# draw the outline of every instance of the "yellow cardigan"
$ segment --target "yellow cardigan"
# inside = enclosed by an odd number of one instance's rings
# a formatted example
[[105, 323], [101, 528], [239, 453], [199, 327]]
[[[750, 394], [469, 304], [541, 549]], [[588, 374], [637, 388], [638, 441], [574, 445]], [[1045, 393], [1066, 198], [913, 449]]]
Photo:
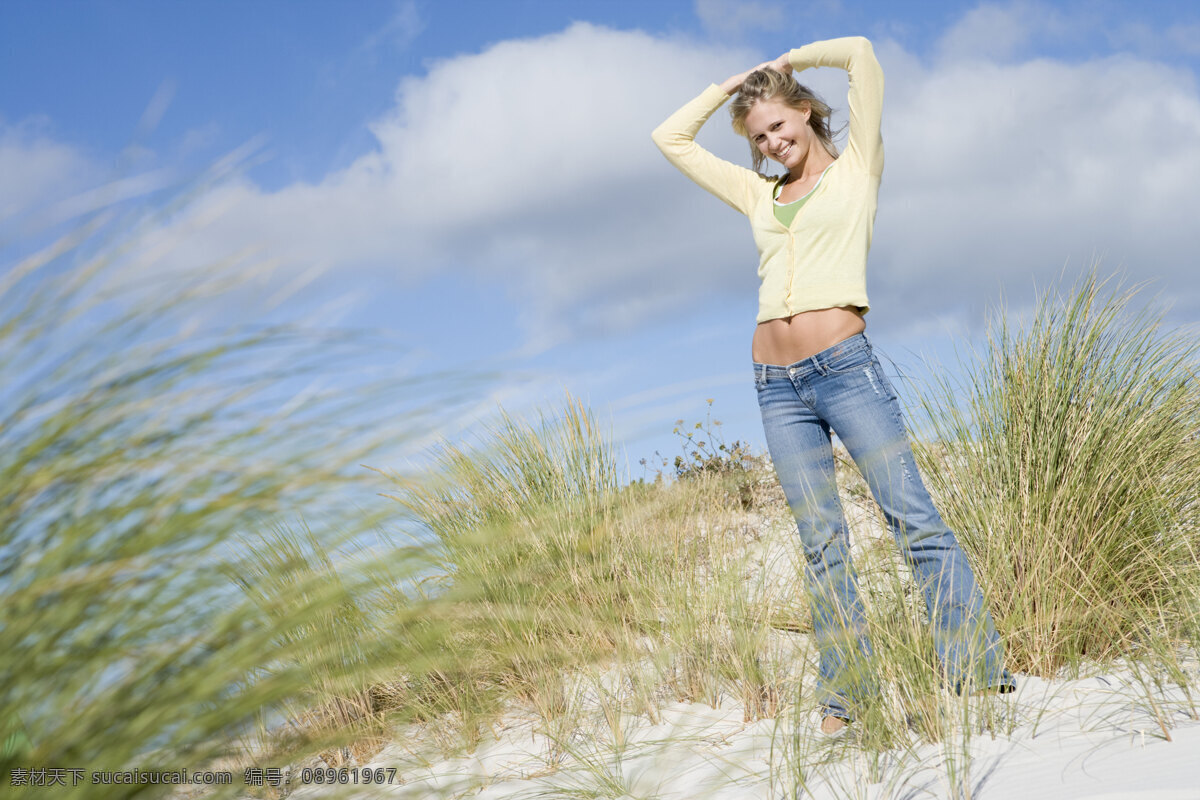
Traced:
[[849, 73], [849, 134], [844, 152], [838, 157], [790, 226], [784, 226], [773, 214], [773, 188], [780, 181], [718, 158], [695, 143], [694, 138], [705, 121], [730, 97], [715, 84], [670, 116], [651, 135], [666, 158], [692, 180], [749, 218], [760, 256], [758, 272], [760, 279], [758, 322], [787, 317], [804, 311], [842, 306], [857, 306], [864, 314], [868, 309], [865, 272], [872, 236], [883, 163], [883, 146], [880, 132], [884, 76], [870, 42], [861, 36], [817, 42], [790, 51], [789, 58], [795, 71], [821, 66], [840, 67]]

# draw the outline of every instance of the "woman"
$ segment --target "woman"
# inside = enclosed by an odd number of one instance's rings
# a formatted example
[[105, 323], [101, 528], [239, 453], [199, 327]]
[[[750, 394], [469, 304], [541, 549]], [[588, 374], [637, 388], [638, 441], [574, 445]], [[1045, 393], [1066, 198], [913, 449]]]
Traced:
[[[870, 651], [835, 480], [830, 431], [836, 432], [864, 476], [924, 594], [943, 672], [955, 689], [1012, 691], [1012, 677], [1003, 669], [1003, 648], [971, 569], [954, 536], [941, 519], [918, 475], [894, 390], [864, 333], [868, 303], [865, 274], [883, 165], [881, 122], [884, 76], [868, 39], [850, 37], [809, 44], [710, 87], [656, 128], [652, 137], [665, 156], [692, 180], [750, 218], [760, 257], [759, 311], [752, 346], [755, 381], [768, 448], [797, 525], [805, 557], [805, 576], [820, 657], [818, 688], [824, 733], [840, 731], [875, 690], [866, 661]], [[831, 65], [849, 72], [849, 136], [840, 156], [832, 141], [829, 106], [791, 77], [791, 71]], [[755, 171], [723, 161], [699, 147], [693, 139], [707, 118], [732, 95], [733, 128], [750, 140]], [[767, 177], [757, 171], [767, 157], [786, 168], [781, 178]]]

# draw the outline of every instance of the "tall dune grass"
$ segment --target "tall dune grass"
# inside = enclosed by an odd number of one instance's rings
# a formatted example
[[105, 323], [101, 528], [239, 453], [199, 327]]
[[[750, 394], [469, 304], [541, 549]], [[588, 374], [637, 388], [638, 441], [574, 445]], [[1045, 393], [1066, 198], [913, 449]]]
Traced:
[[[446, 444], [438, 452], [428, 480], [401, 481], [392, 495], [429, 540], [430, 572], [418, 593], [402, 602], [421, 603], [426, 610], [399, 632], [400, 638], [417, 637], [403, 662], [414, 667], [408, 683], [412, 713], [425, 718], [452, 711], [460, 713], [467, 741], [478, 735], [478, 723], [494, 714], [501, 698], [514, 693], [531, 701], [559, 704], [543, 695], [557, 692], [558, 673], [612, 649], [629, 588], [622, 583], [620, 542], [613, 532], [613, 511], [619, 483], [611, 448], [588, 412], [570, 400], [563, 411], [532, 424], [505, 415], [485, 433], [478, 447]], [[430, 650], [447, 655], [440, 662], [429, 658]]]
[[[385, 395], [372, 395], [377, 415], [340, 395], [297, 393], [296, 378], [317, 376], [361, 352], [354, 338], [283, 327], [227, 330], [202, 338], [172, 333], [185, 306], [214, 287], [199, 284], [144, 306], [99, 290], [113, 255], [78, 238], [10, 269], [0, 297], [0, 373], [5, 401], [0, 424], [0, 703], [4, 711], [0, 768], [234, 768], [237, 793], [241, 767], [282, 765], [322, 754], [330, 764], [362, 760], [399, 732], [430, 731], [443, 753], [473, 748], [506, 713], [529, 715], [550, 745], [548, 773], [569, 757], [592, 767], [595, 780], [570, 790], [580, 796], [614, 796], [630, 790], [620, 769], [628, 720], [674, 701], [741, 702], [746, 719], [775, 718], [784, 747], [773, 767], [784, 795], [799, 796], [834, 761], [857, 757], [870, 779], [902, 780], [889, 764], [919, 741], [941, 743], [960, 791], [971, 730], [1004, 730], [989, 701], [956, 697], [940, 683], [916, 594], [888, 538], [867, 543], [859, 565], [881, 699], [856, 722], [856, 737], [825, 744], [809, 735], [814, 661], [798, 565], [767, 551], [772, 535], [792, 536], [793, 522], [768, 465], [737, 448], [705, 454], [685, 480], [625, 484], [609, 441], [586, 408], [573, 399], [529, 422], [503, 415], [474, 444], [444, 444], [421, 478], [390, 474], [392, 504], [376, 514], [339, 502], [381, 482], [359, 464], [379, 462]], [[923, 398], [930, 439], [918, 446], [925, 478], [985, 584], [1014, 669], [1041, 674], [1078, 661], [1136, 654], [1151, 706], [1158, 680], [1191, 685], [1179, 662], [1180, 644], [1197, 644], [1199, 406], [1194, 372], [1196, 343], [1092, 280], [1061, 301], [1049, 294], [1026, 329], [999, 328], [962, 387], [948, 383]], [[855, 533], [882, 526], [858, 475], [839, 462], [839, 480]], [[161, 793], [160, 787], [84, 785], [60, 788], [61, 796], [129, 797]], [[384, 520], [400, 508], [412, 541], [391, 543]], [[587, 749], [596, 716], [611, 753]], [[364, 547], [365, 531], [386, 544]]]
[[[1004, 734], [1018, 724], [1001, 698], [957, 696], [943, 684], [915, 589], [857, 472], [839, 462], [839, 480], [855, 537], [867, 533], [859, 563], [879, 696], [841, 741], [814, 737], [813, 654], [797, 565], [767, 565], [760, 549], [770, 530], [790, 537], [793, 522], [766, 464], [740, 462], [729, 469], [751, 492], [732, 493], [719, 459], [677, 482], [620, 486], [610, 446], [584, 408], [572, 402], [531, 423], [502, 416], [475, 447], [445, 445], [426, 481], [399, 480], [393, 494], [429, 542], [424, 577], [389, 595], [397, 671], [369, 690], [379, 713], [400, 724], [400, 742], [432, 735], [442, 755], [475, 748], [501, 719], [532, 718], [535, 733], [548, 739], [547, 776], [571, 759], [584, 771], [549, 787], [546, 796], [616, 796], [633, 790], [621, 766], [633, 753], [626, 735], [632, 716], [656, 720], [663, 703], [740, 701], [747, 719], [775, 718], [780, 747], [772, 761], [773, 782], [789, 797], [838, 777], [852, 761], [857, 779], [903, 787], [905, 776], [925, 769], [923, 743], [937, 743], [951, 796], [971, 795], [971, 737]], [[1154, 327], [1141, 333], [1125, 314], [1129, 298], [1104, 301], [1095, 283], [1079, 287], [1062, 306], [1047, 300], [1029, 333], [1002, 333], [994, 339], [994, 370], [971, 373], [989, 392], [925, 398], [938, 437], [919, 446], [926, 477], [987, 587], [1015, 669], [1030, 672], [1136, 652], [1149, 708], [1157, 708], [1162, 681], [1188, 687], [1195, 681], [1180, 666], [1180, 645], [1195, 641], [1195, 495], [1185, 476], [1196, 474], [1191, 342]], [[452, 786], [411, 786], [412, 796], [471, 793], [487, 779], [468, 775]], [[1136, 454], [1111, 429], [1114, 418], [1125, 422], [1135, 442], [1161, 435]], [[1070, 520], [1084, 526], [1079, 540], [1044, 533]], [[439, 756], [414, 746], [413, 765], [426, 765]], [[1041, 535], [1021, 535], [1027, 521], [1040, 519]], [[1172, 723], [1165, 712], [1158, 716], [1166, 737]]]
[[[192, 770], [213, 764], [240, 736], [312, 699], [314, 675], [339, 676], [363, 671], [340, 652], [352, 630], [344, 613], [335, 627], [321, 621], [344, 611], [345, 597], [308, 578], [292, 582], [297, 598], [286, 615], [270, 615], [231, 582], [251, 561], [240, 547], [252, 540], [263, 564], [286, 556], [281, 543], [260, 536], [282, 524], [299, 522], [321, 532], [323, 549], [371, 529], [378, 521], [370, 512], [348, 513], [370, 474], [357, 465], [403, 438], [402, 426], [381, 427], [385, 409], [367, 415], [354, 393], [309, 391], [312, 383], [333, 378], [339, 365], [365, 361], [362, 337], [288, 326], [231, 325], [192, 334], [185, 322], [233, 285], [230, 275], [173, 275], [174, 289], [155, 293], [119, 266], [129, 243], [110, 226], [86, 223], [38, 253], [4, 265], [0, 278], [0, 701], [0, 772], [6, 780], [25, 769]], [[129, 797], [162, 793], [162, 786], [73, 784], [70, 775], [54, 796]], [[380, 384], [377, 400], [394, 399], [403, 386]], [[278, 763], [282, 753], [260, 752], [258, 767]], [[389, 578], [402, 576], [408, 565], [396, 563]]]
[[1002, 318], [994, 327], [985, 351], [963, 364], [965, 380], [936, 387], [921, 398], [932, 445], [922, 448], [923, 470], [947, 520], [958, 533], [984, 583], [1013, 668], [1045, 676], [1083, 658], [1102, 660], [1132, 653], [1157, 636], [1182, 636], [1193, 622], [1195, 587], [1200, 576], [1200, 437], [1200, 387], [1197, 383], [1196, 333], [1166, 328], [1159, 313], [1135, 305], [1136, 293], [1097, 280], [1093, 274], [1062, 297], [1051, 291], [1044, 294], [1030, 323], [1017, 329]]
[[743, 697], [752, 716], [770, 713], [778, 703], [767, 658], [769, 621], [796, 610], [796, 597], [748, 596], [745, 542], [759, 535], [746, 526], [741, 501], [730, 502], [727, 480], [715, 471], [671, 484], [621, 486], [611, 445], [584, 407], [569, 399], [564, 406], [529, 423], [504, 416], [484, 434], [478, 447], [447, 445], [440, 449], [431, 476], [423, 481], [401, 481], [393, 495], [431, 540], [431, 568], [419, 589], [398, 602], [423, 609], [398, 634], [421, 644], [407, 647], [404, 716], [414, 721], [453, 720], [456, 732], [448, 748], [475, 746], [487, 725], [514, 704], [533, 710], [550, 734], [571, 726], [573, 675], [616, 669], [604, 692], [615, 704], [611, 724], [623, 713], [655, 714], [664, 697], [712, 702], [725, 692]]
[[[392, 672], [377, 671], [359, 706], [399, 727], [399, 742], [432, 736], [442, 755], [475, 748], [501, 719], [533, 718], [535, 734], [548, 739], [547, 776], [571, 759], [585, 774], [564, 779], [573, 796], [608, 796], [632, 790], [620, 765], [633, 754], [626, 736], [632, 716], [656, 720], [664, 702], [738, 700], [748, 719], [775, 718], [780, 746], [772, 763], [774, 783], [789, 797], [845, 774], [844, 764], [855, 763], [855, 778], [902, 787], [907, 774], [924, 770], [922, 743], [937, 743], [951, 795], [970, 796], [972, 736], [1001, 735], [1018, 723], [999, 698], [957, 697], [940, 679], [919, 598], [856, 472], [839, 463], [839, 479], [855, 536], [876, 529], [861, 546], [860, 571], [874, 655], [870, 666], [883, 692], [855, 723], [853, 736], [830, 742], [813, 736], [812, 663], [798, 568], [765, 569], [758, 548], [768, 529], [791, 529], [790, 515], [764, 464], [737, 465], [738, 481], [755, 485], [749, 507], [731, 491], [719, 466], [671, 483], [619, 485], [610, 446], [584, 408], [572, 402], [532, 423], [501, 416], [474, 447], [445, 445], [426, 481], [398, 480], [393, 494], [427, 539], [423, 576], [368, 603], [354, 592], [356, 608], [386, 623], [395, 640]], [[1013, 478], [1079, 467], [1062, 446], [1082, 442], [1092, 465], [1121, 470], [1100, 458], [1110, 433], [1092, 426], [1116, 413], [1105, 408], [1104, 379], [1094, 388], [1079, 376], [1109, 376], [1122, 387], [1160, 386], [1133, 407], [1162, 416], [1151, 426], [1123, 408], [1136, 431], [1174, 431], [1149, 451], [1171, 454], [1173, 469], [1192, 470], [1195, 406], [1179, 400], [1183, 387], [1145, 368], [1173, 362], [1189, 388], [1191, 349], [1159, 331], [1143, 337], [1160, 360], [1126, 342], [1114, 351], [1138, 353], [1126, 374], [1111, 366], [1100, 321], [1138, 342], [1131, 323], [1116, 312], [1096, 315], [1098, 288], [1089, 284], [1046, 320], [1048, 340], [1024, 333], [997, 337], [996, 357], [1008, 381], [996, 389], [995, 405], [1014, 416], [990, 422], [981, 401], [962, 410], [945, 398], [927, 406], [940, 423], [960, 426], [921, 447], [925, 474], [993, 597], [1013, 595], [994, 570], [1017, 561], [1044, 565], [1054, 575], [1053, 553], [1068, 553], [1062, 538], [1040, 551], [1032, 538], [1010, 541], [994, 557], [975, 531], [1021, 530], [1001, 525], [1004, 509], [1070, 509], [1073, 496], [1087, 497], [1085, 478], [1042, 483], [1041, 494], [1073, 487], [1080, 494], [1045, 498]], [[1067, 596], [1060, 583], [1025, 605], [1000, 606], [997, 616], [1009, 645], [1010, 667], [1026, 671], [1135, 652], [1149, 710], [1158, 708], [1164, 682], [1191, 687], [1178, 646], [1195, 640], [1193, 537], [1196, 507], [1183, 481], [1153, 482], [1166, 524], [1143, 539], [1160, 543], [1155, 570], [1120, 572], [1092, 622], [1072, 616], [1080, 606], [1060, 607], [1062, 625], [1091, 633], [1086, 648], [1070, 649], [1082, 640], [1029, 636], [1045, 628], [1042, 601]], [[412, 796], [471, 793], [487, 779], [468, 776], [461, 783], [426, 789], [414, 783]], [[1062, 414], [1044, 435], [1032, 437], [1021, 422], [1052, 411]], [[1062, 410], [1047, 389], [1065, 382], [1093, 402], [1067, 398]], [[1014, 450], [982, 443], [980, 430], [1012, 434]], [[1074, 429], [1043, 451], [1031, 445], [1063, 429], [1078, 414]], [[1015, 454], [1024, 460], [1016, 468], [978, 459]], [[1098, 364], [1070, 366], [1072, 356], [1090, 352]], [[439, 757], [414, 745], [413, 765]], [[310, 572], [324, 571], [319, 554], [309, 553]], [[1100, 578], [1076, 575], [1073, 592]], [[1170, 714], [1159, 709], [1163, 735], [1169, 738]], [[1109, 512], [1137, 521], [1129, 504]], [[257, 580], [269, 582], [280, 569], [263, 569]], [[1132, 461], [1149, 475], [1154, 459]]]

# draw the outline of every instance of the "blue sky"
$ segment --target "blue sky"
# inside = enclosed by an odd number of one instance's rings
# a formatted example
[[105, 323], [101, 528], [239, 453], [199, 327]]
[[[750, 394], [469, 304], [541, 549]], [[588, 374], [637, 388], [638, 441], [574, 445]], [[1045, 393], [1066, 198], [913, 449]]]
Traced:
[[[253, 143], [255, 156], [242, 171], [151, 231], [126, 268], [160, 276], [235, 256], [263, 274], [224, 313], [252, 319], [281, 316], [385, 330], [410, 350], [404, 370], [500, 370], [468, 414], [441, 421], [449, 436], [502, 403], [512, 412], [560, 401], [565, 389], [584, 399], [624, 446], [634, 476], [641, 456], [676, 453], [673, 421], [702, 419], [709, 398], [728, 438], [763, 443], [748, 362], [756, 303], [755, 251], [745, 220], [674, 172], [649, 141], [650, 129], [707, 85], [810, 40], [853, 34], [870, 36], [887, 75], [884, 133], [887, 161], [870, 267], [868, 332], [898, 372], [923, 375], [922, 354], [941, 359], [983, 335], [986, 311], [1003, 301], [1018, 316], [1039, 287], [1080, 274], [1095, 260], [1162, 294], [1174, 324], [1193, 324], [1200, 309], [1195, 253], [1200, 252], [1200, 13], [1194, 3], [731, 2], [303, 1], [8, 0], [0, 7], [0, 233], [9, 254], [21, 252], [84, 207], [96, 186], [146, 205], [236, 148]], [[701, 143], [730, 160], [749, 161], [721, 110], [701, 134]], [[844, 114], [846, 78], [832, 69], [802, 76]]]

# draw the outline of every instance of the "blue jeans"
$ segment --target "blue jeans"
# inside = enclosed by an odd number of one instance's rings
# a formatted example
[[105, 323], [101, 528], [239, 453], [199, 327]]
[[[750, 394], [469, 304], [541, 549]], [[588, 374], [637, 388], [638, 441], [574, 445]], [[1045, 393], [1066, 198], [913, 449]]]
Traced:
[[865, 622], [835, 477], [830, 430], [838, 435], [865, 479], [924, 595], [937, 653], [947, 680], [960, 692], [966, 687], [1011, 688], [1012, 679], [1003, 666], [1003, 647], [970, 566], [953, 533], [943, 522], [918, 474], [894, 388], [885, 375], [865, 334], [858, 334], [789, 367], [754, 363], [756, 387], [769, 453], [797, 525], [804, 557], [805, 577], [820, 660], [817, 693], [825, 714], [852, 719], [857, 705], [876, 691], [867, 659], [871, 651], [865, 636]]

